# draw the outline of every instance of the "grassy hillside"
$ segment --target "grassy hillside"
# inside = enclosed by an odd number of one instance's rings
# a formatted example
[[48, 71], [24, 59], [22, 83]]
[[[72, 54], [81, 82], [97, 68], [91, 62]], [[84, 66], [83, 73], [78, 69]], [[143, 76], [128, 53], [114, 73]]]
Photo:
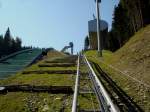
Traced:
[[86, 52], [86, 54], [90, 60], [95, 62], [96, 63], [97, 63], [102, 67], [104, 71], [108, 73], [115, 83], [133, 99], [145, 112], [149, 112], [150, 110], [150, 25], [142, 29], [133, 36], [123, 47], [114, 53], [109, 52], [107, 51], [103, 51], [103, 58], [99, 58], [97, 55], [96, 51], [90, 51]]
[[[58, 86], [54, 88], [56, 88], [64, 86], [68, 86], [74, 91], [75, 82], [76, 76], [76, 68], [77, 68], [76, 64], [77, 56], [69, 56], [57, 51], [50, 51], [43, 59], [29, 67], [24, 69], [23, 71], [6, 79], [0, 80], [0, 84], [1, 86], [10, 85], [8, 86], [16, 85], [20, 85], [43, 86], [41, 87], [48, 86]], [[4, 94], [0, 93], [0, 112], [71, 112], [71, 109], [73, 97], [73, 93], [69, 94], [61, 93], [61, 92], [57, 94], [45, 92], [35, 92], [27, 91], [29, 92], [22, 91], [18, 91], [10, 92], [10, 91]], [[88, 70], [86, 66], [82, 66], [80, 69], [81, 77], [80, 82], [80, 86], [79, 88], [80, 90], [78, 98], [78, 106], [79, 110], [98, 109], [99, 109], [99, 104], [96, 98], [96, 96], [92, 91], [92, 84], [87, 74], [88, 74]]]
[[[25, 69], [19, 73], [8, 78], [3, 80], [0, 80], [0, 85], [22, 85], [26, 84], [36, 86], [72, 86], [70, 87], [74, 88], [75, 75], [73, 74], [69, 74], [65, 73], [61, 74], [54, 73], [52, 74], [46, 73], [42, 73], [38, 74], [38, 72], [43, 71], [62, 71], [68, 70], [73, 71], [71, 70], [76, 70], [76, 61], [74, 65], [75, 66], [67, 67], [47, 67], [43, 66], [41, 67], [39, 66], [40, 64], [45, 65], [51, 65], [56, 64], [52, 61], [57, 61], [61, 66], [62, 63], [58, 61], [64, 60], [67, 57], [65, 54], [55, 51], [50, 51], [47, 56], [44, 57], [44, 59], [33, 65]], [[66, 112], [70, 112], [72, 99], [72, 95], [64, 94], [61, 93], [59, 94], [42, 93], [43, 92], [39, 93], [25, 92], [22, 91], [18, 92], [9, 92], [6, 94], [0, 94], [0, 112], [56, 112], [60, 111], [63, 107], [65, 107], [64, 111]], [[24, 73], [22, 72], [29, 72], [27, 71], [33, 71], [37, 73], [22, 74]], [[66, 61], [66, 63], [70, 63], [71, 57], [70, 60]], [[48, 61], [49, 63], [46, 62]]]
[[131, 76], [135, 77], [139, 80], [143, 81], [148, 84], [150, 85], [150, 25], [136, 33], [135, 36], [132, 37], [127, 44], [126, 44], [111, 57], [111, 59], [110, 63], [121, 70], [122, 71], [126, 73], [131, 75]]

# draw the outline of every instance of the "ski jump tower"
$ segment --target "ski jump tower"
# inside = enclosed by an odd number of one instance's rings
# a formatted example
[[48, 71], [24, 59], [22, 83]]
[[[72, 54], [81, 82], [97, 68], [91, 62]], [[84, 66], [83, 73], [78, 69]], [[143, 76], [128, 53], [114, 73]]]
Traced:
[[66, 50], [70, 48], [71, 49], [71, 53], [73, 56], [73, 48], [74, 46], [72, 41], [71, 43], [70, 41], [69, 46], [65, 46], [61, 51], [61, 52], [65, 52]]
[[[98, 42], [97, 33], [97, 21], [94, 16], [94, 19], [89, 21], [88, 24], [89, 33], [89, 37], [90, 49], [97, 50], [98, 48], [98, 44], [97, 40]], [[103, 49], [107, 48], [108, 36], [107, 37], [108, 31], [108, 23], [104, 20], [100, 20], [100, 29], [99, 33], [100, 31], [101, 42], [100, 40], [101, 49]]]

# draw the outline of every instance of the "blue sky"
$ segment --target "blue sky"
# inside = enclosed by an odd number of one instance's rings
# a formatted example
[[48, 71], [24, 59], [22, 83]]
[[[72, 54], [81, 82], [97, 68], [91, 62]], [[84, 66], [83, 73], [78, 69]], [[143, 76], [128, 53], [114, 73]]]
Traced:
[[[87, 34], [88, 36], [88, 21], [92, 19], [93, 19], [93, 13], [95, 13], [95, 4], [94, 0], [0, 0], [0, 32], [2, 35], [6, 31], [7, 27], [10, 27], [11, 33], [13, 37], [19, 36], [22, 40], [23, 41], [23, 45], [31, 45], [37, 47], [53, 47], [59, 50], [61, 49], [70, 42], [74, 42], [75, 49], [75, 53], [76, 52], [82, 49], [84, 44], [84, 39]], [[114, 5], [119, 3], [117, 2], [120, 0], [102, 0], [101, 7], [100, 5], [101, 14], [101, 18], [105, 20], [109, 23], [109, 27], [111, 26], [113, 10], [114, 9]]]

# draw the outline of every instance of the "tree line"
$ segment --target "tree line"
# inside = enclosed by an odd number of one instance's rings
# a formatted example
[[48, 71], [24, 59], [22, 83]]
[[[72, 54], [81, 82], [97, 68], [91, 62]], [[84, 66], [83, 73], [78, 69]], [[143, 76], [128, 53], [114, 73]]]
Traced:
[[138, 31], [142, 28], [149, 24], [150, 24], [150, 12], [149, 14], [150, 8], [150, 0], [120, 0], [120, 1], [118, 5], [119, 6], [115, 6], [114, 11], [112, 26], [111, 30], [109, 32], [109, 49], [112, 51], [114, 51], [122, 47], [130, 38], [131, 37]]
[[10, 30], [9, 28], [8, 28], [4, 36], [2, 35], [0, 35], [0, 57], [5, 56], [20, 50], [24, 49], [26, 49], [21, 46], [22, 42], [20, 38], [18, 37], [17, 36], [15, 40], [11, 35]]

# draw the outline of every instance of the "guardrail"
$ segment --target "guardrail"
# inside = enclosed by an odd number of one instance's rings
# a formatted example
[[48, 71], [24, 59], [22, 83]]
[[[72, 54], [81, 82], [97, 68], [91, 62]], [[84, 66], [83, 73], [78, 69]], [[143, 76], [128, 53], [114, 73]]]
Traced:
[[11, 54], [7, 56], [1, 58], [0, 61], [0, 62], [3, 61], [4, 61], [10, 58], [22, 53], [33, 50], [31, 49], [25, 49], [27, 50], [22, 50]]
[[76, 78], [75, 87], [73, 99], [72, 106], [72, 112], [77, 112], [77, 104], [78, 100], [77, 102], [79, 90], [79, 76], [80, 78], [79, 74], [80, 76], [79, 72], [80, 60], [80, 56], [78, 56], [78, 60], [77, 69], [77, 73]]
[[41, 58], [43, 54], [42, 55], [42, 51], [41, 49], [41, 53], [35, 57], [34, 58], [27, 66], [29, 66], [33, 64], [38, 60], [41, 59]]
[[[117, 107], [112, 101], [109, 95], [100, 81], [94, 71], [91, 65], [85, 55], [84, 54], [84, 58], [91, 72], [91, 75], [93, 75], [93, 77], [95, 81], [95, 82], [98, 86], [97, 90], [98, 88], [101, 93], [103, 97], [105, 102], [106, 102], [107, 106], [103, 105], [105, 106], [103, 112], [108, 112], [106, 111], [105, 110], [106, 107], [108, 111], [109, 110], [111, 112], [119, 112], [119, 109]], [[104, 102], [102, 101], [101, 101], [102, 103]]]

